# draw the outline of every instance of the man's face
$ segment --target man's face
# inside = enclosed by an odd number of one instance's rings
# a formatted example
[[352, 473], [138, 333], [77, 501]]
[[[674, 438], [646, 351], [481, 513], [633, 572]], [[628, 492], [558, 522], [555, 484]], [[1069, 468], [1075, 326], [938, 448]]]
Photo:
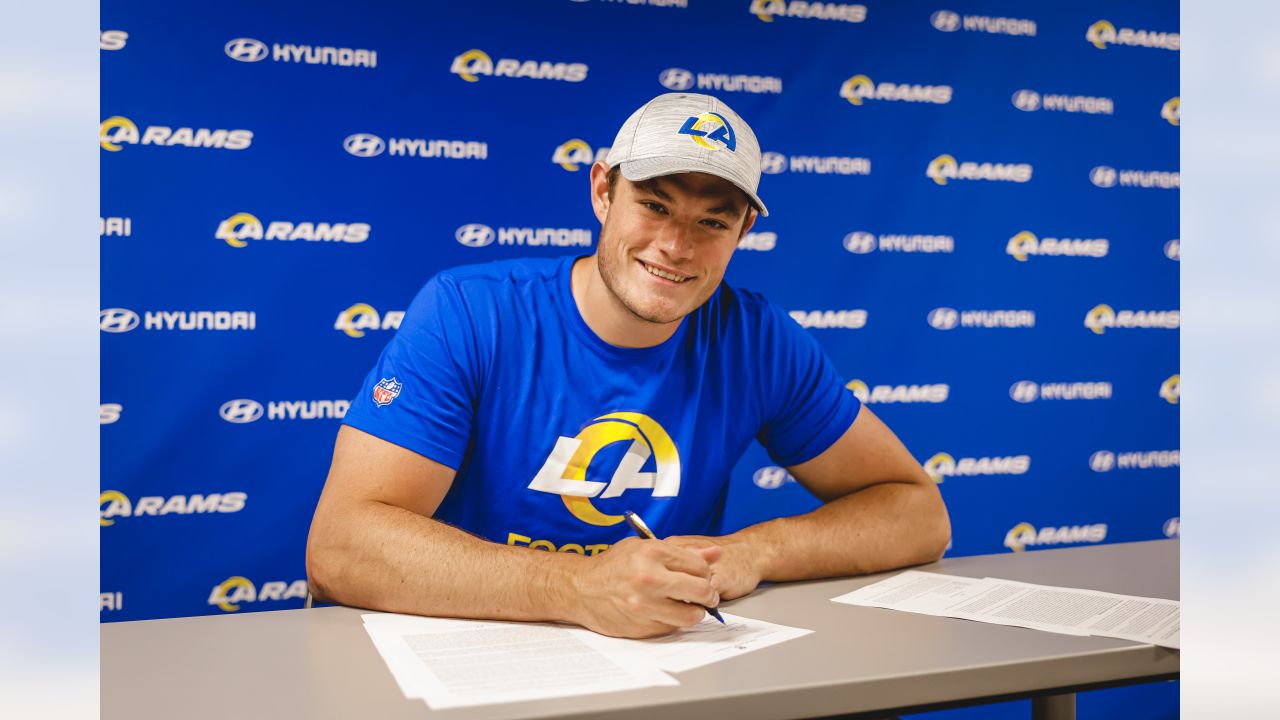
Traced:
[[[740, 238], [755, 220], [744, 193], [726, 180], [703, 173], [683, 173], [634, 183], [619, 175], [611, 200], [598, 197], [599, 183], [593, 184], [597, 201], [606, 201], [597, 254], [599, 271], [606, 287], [632, 315], [649, 322], [663, 324], [675, 322], [703, 304], [718, 286]], [[593, 182], [604, 169], [593, 168]], [[601, 204], [597, 202], [597, 216], [601, 215]]]

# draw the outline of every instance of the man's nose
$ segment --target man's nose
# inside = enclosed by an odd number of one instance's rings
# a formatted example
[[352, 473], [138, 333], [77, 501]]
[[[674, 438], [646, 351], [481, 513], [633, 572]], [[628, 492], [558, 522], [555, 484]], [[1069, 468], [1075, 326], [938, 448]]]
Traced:
[[674, 259], [688, 259], [692, 257], [693, 251], [693, 243], [690, 230], [681, 222], [670, 222], [665, 225], [661, 231], [658, 240], [658, 246], [666, 255]]

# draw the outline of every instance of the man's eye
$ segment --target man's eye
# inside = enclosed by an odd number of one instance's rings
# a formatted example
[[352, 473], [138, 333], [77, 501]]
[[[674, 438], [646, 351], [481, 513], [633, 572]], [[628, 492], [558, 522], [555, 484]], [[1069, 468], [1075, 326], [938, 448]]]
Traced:
[[649, 201], [642, 201], [642, 204], [647, 208], [655, 212], [662, 213], [666, 212], [665, 208], [660, 204]]
[[709, 227], [719, 230], [722, 229], [727, 229], [728, 226], [721, 222], [716, 220], [707, 220], [701, 221]]

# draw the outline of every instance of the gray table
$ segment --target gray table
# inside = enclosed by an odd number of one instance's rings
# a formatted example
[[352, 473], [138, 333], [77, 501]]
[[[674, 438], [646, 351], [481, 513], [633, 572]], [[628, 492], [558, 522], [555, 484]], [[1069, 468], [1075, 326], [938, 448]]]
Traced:
[[[677, 675], [681, 685], [551, 700], [439, 711], [404, 698], [361, 626], [360, 610], [338, 607], [106, 624], [101, 627], [101, 710], [107, 719], [389, 718], [496, 720], [500, 718], [603, 717], [615, 720], [752, 719], [895, 713], [1033, 697], [1033, 716], [1054, 718], [1074, 716], [1074, 691], [1178, 677], [1180, 652], [1118, 640], [1080, 637], [833, 603], [829, 599], [887, 576], [878, 575], [763, 587], [749, 597], [724, 605], [731, 613], [816, 631], [799, 639]], [[922, 569], [976, 577], [986, 576], [1170, 599], [1179, 598], [1178, 541], [1170, 540], [949, 559]]]

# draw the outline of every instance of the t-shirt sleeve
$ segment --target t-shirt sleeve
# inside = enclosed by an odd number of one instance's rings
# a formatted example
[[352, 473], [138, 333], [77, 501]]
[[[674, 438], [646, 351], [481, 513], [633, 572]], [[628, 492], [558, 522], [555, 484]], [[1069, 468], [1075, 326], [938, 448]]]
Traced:
[[456, 281], [448, 275], [437, 275], [422, 288], [407, 310], [398, 331], [384, 349], [342, 421], [348, 425], [408, 449], [457, 470], [461, 465], [469, 443], [481, 384], [481, 359], [475, 329]]
[[765, 401], [763, 426], [757, 438], [775, 462], [785, 468], [814, 459], [834, 444], [855, 420], [862, 404], [845, 386], [840, 375], [817, 341], [781, 309], [766, 301], [762, 323], [762, 382]]

